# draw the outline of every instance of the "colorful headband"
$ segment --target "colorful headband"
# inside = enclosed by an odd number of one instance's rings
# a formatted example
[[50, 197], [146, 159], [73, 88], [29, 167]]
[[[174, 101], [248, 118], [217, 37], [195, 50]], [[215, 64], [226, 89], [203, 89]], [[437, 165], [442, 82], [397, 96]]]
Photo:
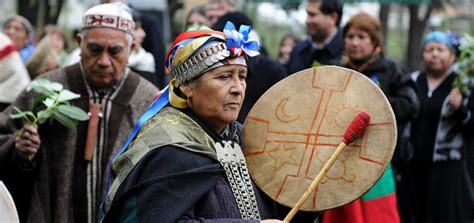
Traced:
[[[209, 70], [229, 63], [222, 63], [220, 62], [228, 59], [246, 55], [252, 57], [258, 55], [259, 45], [258, 41], [247, 38], [252, 27], [242, 25], [238, 33], [235, 29], [235, 27], [231, 22], [227, 22], [223, 33], [211, 30], [206, 27], [182, 33], [175, 41], [168, 52], [165, 64], [170, 73], [175, 80], [175, 87], [202, 74]], [[229, 64], [241, 64], [245, 65], [245, 62], [241, 63], [242, 60], [232, 60]]]
[[427, 45], [428, 44], [432, 42], [436, 42], [445, 44], [449, 49], [453, 49], [453, 44], [450, 37], [445, 33], [443, 32], [438, 31], [434, 31], [426, 35], [426, 36], [423, 40], [422, 46], [423, 50]]
[[81, 29], [83, 30], [93, 28], [110, 28], [115, 29], [126, 32], [131, 34], [134, 29], [135, 25], [132, 16], [130, 12], [130, 8], [124, 4], [119, 2], [114, 3], [110, 3], [98, 5], [93, 7], [86, 11], [85, 15], [83, 17]]

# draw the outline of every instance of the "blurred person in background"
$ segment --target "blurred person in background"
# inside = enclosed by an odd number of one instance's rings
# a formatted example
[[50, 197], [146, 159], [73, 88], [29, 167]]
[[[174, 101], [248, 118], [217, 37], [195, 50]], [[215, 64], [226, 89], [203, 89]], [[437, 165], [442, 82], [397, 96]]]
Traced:
[[19, 15], [16, 15], [6, 21], [3, 26], [3, 31], [14, 43], [20, 54], [20, 56], [24, 64], [28, 60], [35, 50], [35, 48], [31, 42], [33, 38], [34, 33], [34, 29], [30, 22], [25, 18]]
[[[14, 44], [9, 37], [2, 33], [0, 33], [0, 112], [10, 105], [17, 96], [26, 86], [30, 81], [28, 73], [24, 65]], [[0, 153], [0, 158], [2, 155]]]
[[44, 35], [36, 46], [36, 50], [26, 63], [27, 68], [31, 78], [33, 79], [37, 76], [41, 74], [61, 67], [65, 60], [67, 56], [66, 50], [68, 45], [67, 40], [65, 35], [57, 26], [53, 25], [47, 25], [45, 28], [45, 33]]
[[215, 24], [220, 17], [229, 12], [233, 12], [236, 11], [235, 6], [235, 0], [209, 0], [208, 4], [206, 4], [207, 8], [206, 9], [206, 16], [211, 25]]
[[286, 68], [284, 69], [288, 69], [288, 65], [290, 57], [290, 55], [294, 47], [299, 41], [299, 40], [295, 35], [291, 34], [287, 34], [282, 38], [280, 42], [279, 49], [278, 62]]
[[[64, 67], [72, 65], [80, 61], [80, 47], [78, 46], [70, 52], [67, 55], [62, 65], [62, 67]], [[72, 32], [72, 37], [74, 37], [75, 38], [79, 33], [80, 35], [80, 29], [74, 29]]]
[[158, 86], [158, 80], [157, 76], [155, 72], [155, 60], [152, 54], [143, 49], [142, 44], [146, 35], [145, 31], [143, 30], [142, 25], [141, 16], [139, 12], [133, 9], [132, 13], [135, 23], [135, 27], [132, 33], [133, 37], [133, 41], [132, 48], [130, 55], [128, 59], [128, 65], [133, 71], [138, 73], [138, 74], [152, 83], [156, 86]]
[[[154, 58], [156, 78], [156, 82], [153, 82], [157, 88], [161, 89], [168, 85], [168, 79], [165, 75], [165, 70], [164, 59], [166, 50], [164, 45], [165, 45], [163, 30], [164, 30], [163, 20], [161, 16], [154, 16], [148, 15], [144, 13], [140, 13], [140, 19], [142, 24], [142, 28], [146, 34], [142, 44], [143, 49], [148, 52], [152, 54]], [[126, 0], [101, 0], [100, 3], [107, 3], [120, 2], [128, 6], [133, 10], [137, 10], [133, 6], [132, 1]], [[153, 1], [149, 1], [149, 4], [158, 4], [157, 2]]]
[[[418, 109], [418, 105], [415, 88], [414, 84], [408, 74], [402, 66], [396, 62], [385, 57], [383, 53], [381, 24], [379, 20], [365, 13], [358, 13], [350, 18], [350, 19], [343, 29], [343, 34], [345, 49], [344, 56], [342, 62], [343, 66], [357, 71], [369, 78], [380, 88], [387, 98], [394, 112], [397, 124], [397, 130], [398, 134], [396, 151], [394, 155], [394, 159], [397, 155], [397, 150], [405, 150], [409, 139], [402, 134], [412, 120], [416, 117]], [[400, 223], [400, 218], [397, 205], [396, 186], [391, 164], [389, 164], [386, 170], [377, 183], [366, 193], [354, 202], [332, 210], [326, 211], [324, 214], [323, 223], [330, 223], [349, 222], [358, 223], [373, 222], [396, 223]]]
[[413, 123], [411, 131], [411, 141], [415, 149], [414, 159], [409, 168], [408, 176], [414, 189], [409, 195], [412, 199], [415, 222], [444, 223], [472, 223], [474, 219], [473, 204], [473, 189], [466, 164], [466, 149], [473, 149], [468, 147], [467, 142], [473, 138], [474, 116], [474, 99], [472, 93], [474, 89], [470, 88], [470, 93], [465, 95], [457, 88], [452, 85], [458, 75], [453, 66], [456, 56], [456, 48], [446, 32], [435, 31], [426, 35], [422, 43], [422, 58], [424, 66], [423, 70], [413, 73], [412, 77], [416, 83], [420, 105], [420, 113], [418, 117]]
[[211, 23], [206, 16], [206, 6], [204, 5], [198, 5], [191, 9], [188, 14], [185, 21], [185, 28], [186, 30], [192, 27], [208, 26], [209, 28], [212, 24]]
[[342, 17], [343, 9], [343, 4], [338, 0], [309, 0], [306, 5], [307, 18], [306, 19], [306, 25], [308, 37], [295, 45], [292, 51], [288, 65], [288, 75], [298, 71], [313, 67], [324, 65], [338, 64], [344, 50], [344, 43], [341, 30], [339, 28]]

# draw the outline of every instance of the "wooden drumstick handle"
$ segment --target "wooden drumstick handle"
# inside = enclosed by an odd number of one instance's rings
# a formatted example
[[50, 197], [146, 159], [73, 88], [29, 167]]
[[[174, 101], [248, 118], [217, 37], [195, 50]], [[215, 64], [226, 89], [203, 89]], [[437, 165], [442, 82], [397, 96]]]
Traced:
[[360, 112], [352, 121], [346, 130], [343, 140], [339, 145], [336, 150], [325, 164], [321, 170], [305, 192], [287, 215], [283, 221], [289, 223], [294, 216], [300, 208], [306, 201], [308, 197], [312, 194], [322, 179], [327, 173], [333, 165], [345, 147], [357, 139], [362, 137], [366, 128], [370, 121], [370, 115], [365, 112]]

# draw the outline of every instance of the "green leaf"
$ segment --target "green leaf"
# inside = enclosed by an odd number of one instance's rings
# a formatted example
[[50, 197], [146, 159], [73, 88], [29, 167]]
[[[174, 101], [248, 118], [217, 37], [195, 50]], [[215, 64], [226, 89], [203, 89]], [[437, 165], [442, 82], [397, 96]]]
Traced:
[[62, 102], [71, 100], [73, 99], [80, 98], [81, 96], [80, 94], [76, 94], [66, 89], [65, 89], [61, 91], [60, 90], [58, 101]]
[[32, 112], [28, 111], [24, 112], [22, 111], [18, 108], [14, 106], [13, 109], [18, 113], [14, 114], [12, 114], [9, 116], [13, 119], [23, 118], [23, 121], [29, 124], [34, 124], [33, 121], [34, 119], [35, 121], [36, 117]]
[[73, 129], [77, 123], [78, 122], [68, 117], [61, 113], [57, 110], [54, 110], [53, 113], [53, 117], [60, 123], [64, 126], [70, 129]]
[[49, 98], [45, 95], [41, 95], [34, 101], [32, 110], [31, 111], [35, 113], [36, 112], [42, 109], [43, 101], [47, 98]]
[[47, 88], [52, 90], [54, 91], [58, 91], [58, 92], [62, 90], [63, 89], [63, 85], [59, 83], [55, 82], [50, 82], [47, 87]]
[[57, 107], [57, 111], [62, 114], [70, 118], [75, 120], [84, 121], [89, 119], [89, 117], [86, 112], [79, 108], [74, 106], [64, 105], [60, 105]]
[[50, 98], [46, 98], [43, 102], [44, 106], [45, 104], [47, 108], [48, 106], [48, 108], [52, 106], [52, 104], [53, 106], [55, 101], [54, 100]]
[[27, 91], [31, 91], [32, 90], [40, 94], [42, 94], [52, 97], [55, 95], [53, 89], [58, 87], [54, 85], [52, 85], [50, 81], [45, 79], [35, 79], [26, 87]]
[[38, 123], [41, 124], [45, 123], [53, 114], [53, 111], [51, 110], [42, 110], [38, 112]]

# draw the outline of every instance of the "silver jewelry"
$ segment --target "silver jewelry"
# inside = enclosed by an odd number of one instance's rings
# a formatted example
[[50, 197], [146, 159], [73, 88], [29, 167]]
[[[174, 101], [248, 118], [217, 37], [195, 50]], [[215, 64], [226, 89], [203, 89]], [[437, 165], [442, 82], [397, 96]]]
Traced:
[[183, 83], [195, 77], [200, 74], [209, 67], [222, 60], [230, 56], [230, 52], [226, 48], [225, 43], [220, 42], [215, 44], [199, 53], [189, 58], [184, 62], [178, 66], [173, 69], [170, 73], [172, 77], [176, 78], [175, 86], [178, 86]]
[[215, 146], [218, 160], [223, 167], [235, 198], [242, 219], [260, 220], [260, 215], [252, 183], [242, 151], [239, 145], [230, 141], [215, 142]]

